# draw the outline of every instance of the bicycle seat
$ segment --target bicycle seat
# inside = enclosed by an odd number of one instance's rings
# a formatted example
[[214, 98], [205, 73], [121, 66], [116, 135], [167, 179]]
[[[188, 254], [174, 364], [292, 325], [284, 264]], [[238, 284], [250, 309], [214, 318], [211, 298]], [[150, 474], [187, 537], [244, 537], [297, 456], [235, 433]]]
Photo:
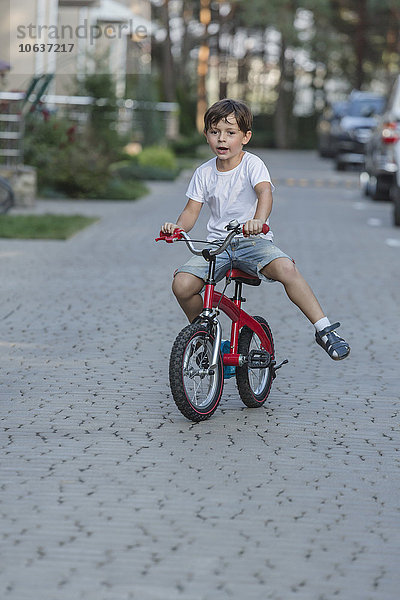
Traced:
[[261, 284], [261, 280], [257, 277], [256, 277], [238, 269], [229, 269], [226, 274], [226, 277], [238, 282], [254, 286], [257, 286]]

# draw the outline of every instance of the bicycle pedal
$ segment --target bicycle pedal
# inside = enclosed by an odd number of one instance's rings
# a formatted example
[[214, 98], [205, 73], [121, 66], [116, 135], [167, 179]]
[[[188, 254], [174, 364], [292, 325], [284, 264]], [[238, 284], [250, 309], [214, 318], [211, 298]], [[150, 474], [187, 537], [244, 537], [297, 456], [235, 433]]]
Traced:
[[281, 368], [284, 365], [289, 363], [288, 359], [286, 359], [282, 361], [278, 366], [274, 367], [274, 369], [275, 371]]
[[248, 356], [248, 367], [253, 369], [262, 368], [266, 368], [270, 366], [271, 362], [271, 355], [265, 350], [259, 350], [255, 349], [251, 350]]
[[274, 366], [276, 365], [276, 362], [274, 360], [272, 363], [273, 375], [273, 379], [277, 378], [276, 377], [276, 371], [281, 368], [281, 367], [289, 362], [288, 359], [284, 359], [278, 366]]

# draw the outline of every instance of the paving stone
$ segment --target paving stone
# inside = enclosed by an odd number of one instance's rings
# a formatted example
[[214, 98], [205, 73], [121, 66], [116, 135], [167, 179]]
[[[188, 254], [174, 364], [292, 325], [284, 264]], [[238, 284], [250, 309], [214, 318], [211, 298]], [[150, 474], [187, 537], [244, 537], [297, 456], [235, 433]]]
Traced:
[[[400, 235], [391, 225], [391, 205], [362, 199], [354, 184], [357, 173], [346, 173], [345, 185], [296, 187], [284, 184], [287, 177], [327, 180], [328, 165], [310, 153], [262, 152], [278, 181], [272, 223], [276, 243], [292, 256], [316, 292], [332, 321], [338, 319], [353, 349], [348, 360], [336, 364], [314, 343], [312, 327], [288, 300], [279, 284], [246, 289], [246, 311], [267, 317], [273, 331], [278, 359], [289, 358], [289, 364], [280, 370], [265, 407], [256, 410], [243, 407], [232, 379], [226, 383], [221, 403], [211, 420], [198, 424], [189, 423], [174, 406], [168, 383], [168, 358], [173, 339], [186, 322], [169, 289], [173, 270], [189, 256], [184, 245], [167, 246], [153, 242], [162, 222], [176, 217], [183, 205], [187, 173], [176, 182], [151, 184], [151, 195], [135, 202], [38, 201], [34, 212], [80, 213], [102, 217], [100, 221], [66, 242], [0, 240], [2, 295], [0, 346], [2, 382], [0, 597], [5, 600], [214, 600], [231, 599], [266, 600], [394, 600], [398, 597], [400, 536], [399, 433], [399, 249], [384, 242]], [[202, 215], [196, 230], [200, 236], [207, 214]], [[370, 218], [380, 218], [380, 227], [367, 225]]]

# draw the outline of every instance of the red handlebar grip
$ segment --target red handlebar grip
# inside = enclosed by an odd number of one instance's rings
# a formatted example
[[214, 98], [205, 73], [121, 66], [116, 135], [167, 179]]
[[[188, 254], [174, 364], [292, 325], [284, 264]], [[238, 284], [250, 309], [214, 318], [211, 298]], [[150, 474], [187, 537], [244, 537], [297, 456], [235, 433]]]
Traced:
[[175, 239], [179, 239], [181, 237], [180, 235], [183, 230], [184, 229], [176, 228], [173, 233], [174, 234], [169, 234], [165, 233], [161, 230], [158, 238], [155, 238], [155, 241], [165, 240], [168, 243], [172, 243]]
[[[262, 227], [262, 231], [261, 233], [265, 234], [269, 232], [270, 230], [270, 228], [265, 222]], [[244, 235], [246, 236], [246, 234], [244, 232], [244, 226], [243, 224], [242, 230]]]

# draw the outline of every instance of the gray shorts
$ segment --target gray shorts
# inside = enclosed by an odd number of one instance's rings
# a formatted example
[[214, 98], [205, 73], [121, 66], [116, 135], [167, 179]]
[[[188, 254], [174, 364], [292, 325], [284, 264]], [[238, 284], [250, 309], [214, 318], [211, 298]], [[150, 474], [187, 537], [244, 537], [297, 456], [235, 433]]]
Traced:
[[[258, 238], [240, 238], [234, 239], [226, 251], [216, 257], [215, 280], [217, 282], [223, 279], [226, 273], [231, 267], [239, 269], [260, 278], [263, 281], [273, 282], [275, 281], [266, 277], [260, 272], [264, 267], [277, 258], [287, 258], [292, 261], [290, 257], [273, 244], [273, 242], [264, 238], [256, 237]], [[208, 264], [205, 259], [201, 256], [194, 255], [189, 261], [175, 271], [174, 275], [179, 272], [190, 273], [204, 280], [206, 279], [208, 272]]]

